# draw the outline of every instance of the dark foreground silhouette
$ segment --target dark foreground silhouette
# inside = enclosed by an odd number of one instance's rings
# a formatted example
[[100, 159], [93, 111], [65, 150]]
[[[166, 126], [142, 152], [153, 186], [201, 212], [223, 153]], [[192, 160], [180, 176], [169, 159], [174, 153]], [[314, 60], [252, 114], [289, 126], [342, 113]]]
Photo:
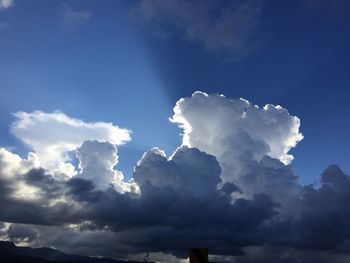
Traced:
[[65, 263], [71, 262], [78, 263], [126, 263], [138, 263], [140, 262], [132, 261], [116, 260], [109, 258], [98, 258], [66, 254], [60, 251], [50, 248], [46, 248], [16, 247], [12, 242], [0, 241], [0, 263], [14, 263], [12, 262], [20, 263], [52, 263], [56, 262]]

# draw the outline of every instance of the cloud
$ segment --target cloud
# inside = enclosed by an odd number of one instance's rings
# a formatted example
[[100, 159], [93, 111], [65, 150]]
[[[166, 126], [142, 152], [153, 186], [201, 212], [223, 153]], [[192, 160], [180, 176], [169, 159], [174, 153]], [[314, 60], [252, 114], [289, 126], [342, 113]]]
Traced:
[[60, 19], [60, 23], [63, 28], [67, 30], [72, 30], [76, 29], [85, 24], [92, 18], [92, 14], [90, 11], [84, 10], [73, 10], [69, 5], [65, 4], [64, 4], [60, 13], [61, 17]]
[[126, 129], [122, 129], [116, 126], [111, 123], [101, 122], [88, 123], [78, 119], [71, 118], [61, 112], [46, 113], [40, 111], [36, 111], [31, 113], [21, 112], [14, 113], [16, 119], [11, 126], [11, 132], [20, 140], [27, 145], [31, 147], [40, 160], [40, 162], [43, 167], [52, 171], [57, 170], [66, 173], [70, 176], [74, 175], [75, 171], [71, 164], [65, 162], [69, 160], [67, 152], [75, 150], [86, 140], [94, 140], [107, 141], [116, 145], [120, 145], [130, 141], [130, 131]]
[[14, 1], [12, 0], [0, 0], [0, 10], [9, 8], [14, 5]]
[[295, 243], [303, 247], [311, 249], [330, 249], [349, 250], [350, 228], [348, 224], [348, 219], [350, 216], [350, 179], [337, 165], [331, 165], [322, 173], [321, 178], [322, 185], [318, 190], [311, 187], [304, 187], [303, 196], [303, 213], [298, 223], [298, 227], [295, 229], [297, 238]]
[[7, 222], [29, 224], [27, 223], [47, 225], [60, 225], [65, 221], [63, 217], [74, 214], [76, 205], [67, 201], [64, 196], [64, 188], [66, 183], [56, 179], [38, 166], [37, 159], [33, 153], [29, 153], [27, 158], [25, 159], [0, 147], [0, 204], [1, 209], [0, 221]]
[[[182, 147], [177, 150], [170, 159], [153, 152], [146, 154], [135, 169], [135, 181], [140, 187], [140, 192], [120, 192], [111, 187], [103, 190], [96, 188], [94, 183], [79, 176], [73, 178], [65, 182], [59, 181], [42, 169], [21, 170], [15, 174], [10, 170], [5, 170], [17, 178], [9, 181], [3, 180], [0, 186], [7, 191], [1, 189], [0, 196], [1, 221], [62, 227], [74, 224], [83, 231], [97, 231], [108, 230], [114, 233], [115, 242], [123, 245], [125, 249], [119, 248], [119, 253], [142, 253], [146, 251], [157, 252], [161, 251], [183, 256], [188, 246], [195, 245], [210, 246], [213, 242], [218, 244], [220, 248], [212, 253], [220, 253], [224, 251], [235, 254], [240, 252], [240, 246], [246, 242], [241, 236], [243, 232], [249, 235], [258, 230], [265, 220], [272, 218], [276, 213], [277, 204], [265, 195], [256, 195], [251, 200], [239, 199], [232, 203], [229, 194], [217, 189], [220, 179], [220, 167], [214, 157], [198, 150]], [[18, 190], [16, 184], [20, 181], [28, 187], [33, 187], [38, 193], [35, 199], [12, 194]], [[168, 172], [173, 169], [172, 174], [184, 181], [183, 185], [164, 183]], [[231, 239], [226, 233], [237, 233], [235, 249], [228, 249], [227, 241]], [[153, 155], [160, 155], [159, 165], [152, 165], [155, 159]], [[4, 158], [3, 162], [8, 166], [12, 165], [13, 161]], [[140, 180], [147, 169], [150, 176], [145, 173], [147, 180]], [[159, 178], [154, 177], [151, 169], [156, 172]], [[220, 229], [226, 224], [226, 232]], [[0, 178], [6, 178], [9, 176], [1, 174]], [[72, 245], [72, 241], [66, 240], [67, 244]], [[89, 157], [82, 162], [90, 162]], [[96, 142], [90, 142], [94, 148]], [[99, 145], [105, 147], [110, 147], [105, 145]]]
[[37, 238], [39, 233], [33, 228], [31, 226], [19, 224], [11, 224], [7, 232], [7, 236], [10, 241], [17, 243], [29, 243]]
[[221, 169], [215, 157], [207, 155], [194, 148], [191, 149], [184, 146], [184, 147], [177, 149], [173, 156], [167, 159], [164, 153], [158, 149], [153, 149], [145, 154], [139, 162], [135, 169], [133, 176], [135, 181], [141, 188], [141, 190], [149, 184], [158, 187], [164, 187], [168, 186], [179, 192], [186, 194], [188, 193], [205, 198], [210, 198], [213, 193], [217, 192], [217, 185], [221, 182], [220, 177]]
[[258, 1], [186, 1], [180, 0], [176, 1], [172, 1], [150, 0], [152, 1], [140, 0], [134, 11], [136, 15], [150, 24], [155, 30], [157, 35], [164, 37], [177, 36], [181, 39], [202, 46], [205, 50], [219, 54], [224, 59], [229, 61], [241, 59], [250, 55], [264, 45], [260, 19], [261, 5]]
[[12, 184], [16, 184], [18, 183], [17, 179], [19, 174], [23, 174], [28, 172], [32, 169], [40, 167], [40, 163], [37, 157], [34, 153], [28, 153], [27, 159], [22, 159], [19, 155], [11, 153], [11, 152], [3, 148], [0, 148], [0, 177], [3, 182], [9, 182]]
[[96, 140], [94, 141], [89, 140], [84, 142], [77, 150], [77, 157], [79, 160], [79, 168], [82, 170], [78, 176], [94, 183], [94, 186], [99, 189], [105, 189], [109, 187], [116, 187], [119, 192], [130, 191], [130, 187], [133, 185], [123, 182], [124, 176], [120, 171], [114, 170], [114, 166], [117, 166], [118, 160], [117, 149], [115, 145], [108, 142], [100, 142]]
[[[337, 165], [331, 165], [322, 173], [320, 187], [304, 186], [299, 184], [290, 164], [292, 157], [289, 152], [302, 138], [299, 119], [280, 106], [267, 105], [261, 108], [242, 99], [234, 100], [218, 95], [210, 95], [197, 91], [189, 98], [180, 99], [175, 106], [172, 121], [184, 128], [183, 143], [170, 157], [156, 147], [145, 153], [135, 166], [132, 182], [125, 182], [118, 168], [117, 144], [126, 140], [107, 142], [106, 130], [120, 131], [114, 125], [103, 123], [98, 130], [102, 131], [105, 141], [85, 140], [75, 148], [80, 170], [76, 175], [59, 178], [49, 170], [41, 168], [41, 157], [36, 151], [23, 158], [0, 147], [0, 223], [0, 237], [37, 246], [53, 246], [69, 253], [120, 258], [140, 259], [146, 251], [157, 257], [186, 258], [188, 247], [208, 247], [213, 259], [241, 262], [344, 262], [349, 259], [350, 245], [350, 228], [348, 224], [350, 206], [350, 178]], [[43, 130], [49, 131], [58, 126], [64, 132], [41, 137], [50, 144], [71, 141], [71, 132], [77, 130], [95, 134], [96, 123], [87, 123], [69, 118], [61, 113], [50, 114], [37, 112], [18, 119], [15, 126], [23, 127], [25, 136], [19, 137], [41, 142], [33, 134]]]
[[11, 25], [6, 22], [0, 22], [0, 30], [4, 30], [12, 28], [11, 27]]
[[316, 252], [311, 250], [297, 249], [291, 247], [279, 246], [272, 246], [265, 245], [261, 246], [253, 246], [245, 248], [244, 251], [245, 255], [238, 257], [214, 257], [212, 261], [225, 262], [226, 258], [226, 262], [243, 263], [305, 263], [310, 262], [327, 263], [332, 262], [341, 263], [345, 263], [350, 260], [350, 256], [346, 254], [336, 254], [329, 251], [318, 251]]
[[278, 105], [276, 106], [268, 104], [261, 108], [243, 99], [233, 100], [221, 95], [211, 95], [201, 92], [196, 92], [189, 98], [184, 98], [179, 100], [174, 108], [174, 114], [170, 121], [178, 124], [184, 131], [182, 144], [190, 147], [194, 147], [213, 155], [217, 158], [223, 171], [221, 177], [225, 181], [230, 181], [235, 182], [246, 172], [245, 167], [250, 161], [261, 161], [265, 155], [277, 159], [284, 164], [288, 164], [293, 160], [293, 156], [288, 153], [290, 149], [296, 146], [298, 142], [303, 139], [303, 135], [299, 131], [300, 121], [296, 116], [291, 116], [287, 110]]

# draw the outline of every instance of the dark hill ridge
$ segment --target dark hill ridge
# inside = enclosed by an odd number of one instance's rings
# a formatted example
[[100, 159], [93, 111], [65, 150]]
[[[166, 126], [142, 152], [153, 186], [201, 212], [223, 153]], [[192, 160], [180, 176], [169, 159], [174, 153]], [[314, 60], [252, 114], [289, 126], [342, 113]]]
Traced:
[[99, 258], [66, 254], [60, 251], [50, 248], [46, 248], [44, 247], [40, 248], [22, 247], [18, 247], [11, 242], [4, 241], [0, 241], [0, 263], [11, 263], [15, 262], [22, 263], [52, 263], [56, 262], [65, 263], [71, 262], [72, 263], [138, 263], [140, 262], [132, 261], [116, 260], [109, 258]]

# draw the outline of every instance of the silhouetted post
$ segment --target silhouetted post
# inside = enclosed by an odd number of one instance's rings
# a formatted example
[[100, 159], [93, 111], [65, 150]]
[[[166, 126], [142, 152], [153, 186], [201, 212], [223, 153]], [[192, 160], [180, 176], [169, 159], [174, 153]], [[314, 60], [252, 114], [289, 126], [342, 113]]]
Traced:
[[191, 248], [189, 251], [189, 253], [190, 263], [207, 263], [209, 262], [208, 255], [208, 249], [206, 248]]
[[149, 253], [147, 253], [143, 259], [143, 262], [148, 262], [149, 258]]

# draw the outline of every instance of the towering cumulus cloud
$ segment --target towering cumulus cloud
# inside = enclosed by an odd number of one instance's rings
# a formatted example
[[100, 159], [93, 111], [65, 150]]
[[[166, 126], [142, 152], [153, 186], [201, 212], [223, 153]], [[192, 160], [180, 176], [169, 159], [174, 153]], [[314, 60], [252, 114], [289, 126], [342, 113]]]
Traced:
[[[233, 100], [221, 95], [210, 95], [197, 91], [191, 97], [180, 99], [174, 108], [174, 115], [170, 120], [183, 127], [183, 143], [169, 156], [156, 147], [145, 153], [135, 166], [132, 180], [125, 182], [123, 175], [118, 169], [118, 145], [129, 140], [129, 131], [104, 123], [87, 123], [73, 119], [61, 113], [50, 114], [41, 112], [16, 114], [17, 120], [12, 126], [12, 132], [25, 143], [34, 149], [25, 159], [3, 148], [0, 149], [0, 238], [36, 246], [52, 246], [70, 253], [133, 259], [140, 259], [143, 253], [150, 252], [153, 260], [179, 260], [186, 257], [188, 247], [208, 247], [213, 261], [246, 262], [346, 262], [350, 260], [350, 229], [348, 225], [350, 197], [350, 179], [337, 165], [330, 166], [321, 174], [321, 184], [318, 188], [300, 185], [291, 167], [293, 157], [288, 153], [303, 137], [299, 131], [300, 121], [281, 106], [267, 105], [261, 108], [243, 99]], [[57, 160], [61, 163], [72, 166], [71, 174], [66, 174], [64, 169], [59, 170], [62, 177], [46, 163]], [[64, 155], [73, 149], [79, 164], [75, 166]], [[50, 152], [57, 149], [59, 154]]]
[[259, 160], [266, 155], [278, 159], [285, 164], [289, 163], [294, 157], [287, 152], [298, 143], [304, 137], [299, 133], [300, 121], [297, 117], [291, 116], [288, 111], [280, 106], [275, 106], [270, 104], [266, 105], [262, 108], [256, 105], [252, 105], [249, 101], [243, 99], [235, 100], [227, 98], [222, 95], [211, 95], [201, 92], [195, 92], [191, 98], [180, 99], [176, 104], [172, 121], [179, 124], [184, 130], [183, 144], [192, 147], [196, 147], [204, 150], [209, 153], [213, 154], [224, 162], [225, 157], [236, 159], [245, 155], [248, 155], [254, 159]]
[[118, 161], [117, 149], [115, 145], [111, 143], [107, 142], [100, 142], [96, 140], [92, 141], [90, 140], [85, 142], [77, 149], [77, 156], [79, 160], [79, 166], [81, 170], [78, 176], [84, 179], [89, 180], [94, 183], [95, 187], [101, 189], [105, 189], [109, 187], [115, 187], [119, 192], [123, 192], [128, 189], [128, 184], [123, 182], [124, 175], [120, 171], [114, 170], [114, 166], [117, 165]]
[[300, 121], [297, 117], [291, 116], [288, 111], [280, 106], [275, 106], [270, 104], [266, 105], [262, 108], [243, 99], [233, 100], [221, 95], [211, 95], [201, 92], [195, 92], [190, 98], [180, 99], [174, 108], [174, 117], [170, 120], [180, 125], [184, 129], [183, 144], [189, 147], [195, 147], [215, 156], [220, 163], [222, 170], [221, 179], [226, 182], [236, 182], [246, 179], [247, 172], [257, 172], [251, 171], [253, 164], [260, 161], [261, 166], [275, 166], [275, 169], [285, 169], [284, 165], [280, 165], [277, 161], [268, 161], [268, 159], [275, 158], [284, 164], [288, 164], [293, 160], [293, 156], [288, 153], [291, 148], [295, 146], [303, 137], [299, 131]]

